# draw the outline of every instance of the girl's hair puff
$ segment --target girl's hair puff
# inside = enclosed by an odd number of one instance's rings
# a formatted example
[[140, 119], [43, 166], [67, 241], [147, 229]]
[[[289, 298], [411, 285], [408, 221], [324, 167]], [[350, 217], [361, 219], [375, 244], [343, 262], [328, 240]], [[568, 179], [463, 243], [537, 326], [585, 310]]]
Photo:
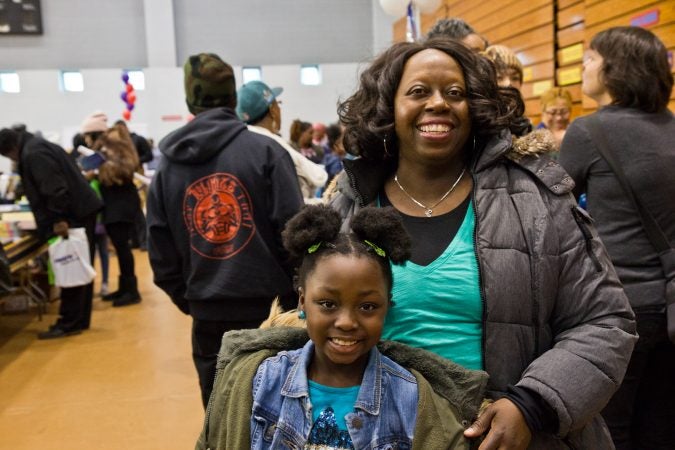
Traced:
[[[288, 222], [282, 234], [283, 243], [294, 265], [298, 267], [296, 282], [297, 287], [304, 287], [307, 277], [313, 272], [319, 260], [333, 254], [349, 255], [371, 258], [380, 265], [390, 294], [393, 281], [390, 263], [401, 264], [410, 257], [411, 242], [396, 211], [392, 208], [383, 208], [367, 207], [360, 210], [355, 214], [350, 224], [352, 232], [348, 233], [340, 232], [342, 220], [337, 211], [326, 205], [307, 205]], [[384, 256], [379, 254], [384, 250]]]
[[365, 208], [360, 210], [353, 218], [350, 225], [353, 232], [362, 242], [366, 240], [375, 243], [385, 251], [387, 257], [393, 264], [401, 264], [410, 258], [410, 251], [411, 243], [410, 238], [403, 226], [397, 212], [391, 207], [385, 208]]
[[326, 205], [307, 205], [292, 218], [288, 222], [282, 234], [283, 245], [288, 252], [291, 260], [295, 264], [300, 264], [307, 254], [310, 247], [320, 242], [325, 243], [330, 243], [336, 240], [340, 230], [341, 222], [341, 218], [337, 211]]

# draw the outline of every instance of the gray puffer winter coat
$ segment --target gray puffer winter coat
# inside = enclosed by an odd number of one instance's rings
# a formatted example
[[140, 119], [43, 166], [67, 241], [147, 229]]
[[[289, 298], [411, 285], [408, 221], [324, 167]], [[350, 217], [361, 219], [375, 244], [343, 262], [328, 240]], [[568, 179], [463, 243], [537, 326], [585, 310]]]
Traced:
[[[559, 165], [543, 154], [549, 149], [536, 133], [513, 142], [508, 131], [490, 140], [471, 165], [475, 219], [475, 247], [479, 266], [482, 298], [484, 303], [483, 326], [483, 348], [485, 368], [490, 377], [488, 387], [490, 397], [499, 399], [506, 391], [508, 385], [517, 385], [536, 391], [556, 412], [559, 424], [557, 434], [534, 433], [530, 449], [613, 449], [609, 434], [599, 413], [621, 383], [636, 339], [634, 316], [613, 267], [588, 215], [576, 205], [570, 192], [575, 184]], [[344, 161], [345, 171], [337, 181], [337, 193], [329, 200], [346, 221], [360, 208], [373, 203], [393, 168], [360, 160]]]

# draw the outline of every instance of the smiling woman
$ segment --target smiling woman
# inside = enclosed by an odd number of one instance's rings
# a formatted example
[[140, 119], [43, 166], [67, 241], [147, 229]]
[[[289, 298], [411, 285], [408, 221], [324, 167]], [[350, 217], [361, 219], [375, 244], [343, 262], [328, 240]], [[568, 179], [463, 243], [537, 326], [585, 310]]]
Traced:
[[[412, 239], [412, 257], [403, 266], [392, 266], [394, 306], [389, 308], [381, 337], [425, 349], [472, 369], [485, 369], [490, 376], [487, 395], [495, 401], [465, 433], [466, 438], [485, 437], [479, 449], [558, 449], [563, 436], [575, 448], [611, 448], [599, 412], [619, 384], [635, 340], [633, 314], [589, 219], [578, 210], [569, 193], [574, 185], [559, 165], [546, 154], [555, 149], [549, 133], [539, 132], [513, 139], [523, 133], [523, 103], [516, 89], [498, 87], [494, 64], [455, 41], [432, 38], [423, 42], [395, 44], [374, 60], [362, 73], [358, 90], [338, 108], [345, 129], [345, 149], [361, 158], [346, 161], [329, 200], [343, 217], [343, 230], [361, 209], [368, 206], [394, 207]], [[584, 374], [583, 386], [567, 378], [573, 373]]]

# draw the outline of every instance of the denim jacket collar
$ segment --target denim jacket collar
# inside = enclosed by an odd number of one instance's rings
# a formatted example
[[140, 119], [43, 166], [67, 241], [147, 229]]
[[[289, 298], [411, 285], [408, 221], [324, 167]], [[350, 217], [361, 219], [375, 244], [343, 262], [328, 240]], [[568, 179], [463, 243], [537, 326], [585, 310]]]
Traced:
[[[380, 412], [382, 387], [382, 368], [381, 355], [375, 346], [370, 351], [368, 361], [361, 384], [355, 406], [372, 415], [378, 415]], [[293, 365], [280, 393], [285, 396], [294, 398], [309, 397], [309, 391], [307, 374], [314, 351], [314, 343], [310, 340], [305, 345], [302, 350], [299, 357]]]

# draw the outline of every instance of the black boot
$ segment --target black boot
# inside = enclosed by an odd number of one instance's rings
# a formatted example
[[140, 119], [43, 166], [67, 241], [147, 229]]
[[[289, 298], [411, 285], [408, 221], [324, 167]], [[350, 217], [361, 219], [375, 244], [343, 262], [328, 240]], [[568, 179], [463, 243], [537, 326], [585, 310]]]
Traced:
[[125, 292], [123, 287], [124, 285], [123, 276], [119, 276], [118, 279], [118, 290], [108, 294], [101, 296], [102, 300], [105, 301], [113, 301], [118, 298], [122, 296]]
[[124, 290], [121, 296], [118, 297], [113, 300], [113, 306], [116, 307], [125, 306], [139, 303], [141, 302], [141, 298], [137, 288], [137, 279], [134, 275], [130, 277], [120, 277], [121, 286], [120, 290]]

